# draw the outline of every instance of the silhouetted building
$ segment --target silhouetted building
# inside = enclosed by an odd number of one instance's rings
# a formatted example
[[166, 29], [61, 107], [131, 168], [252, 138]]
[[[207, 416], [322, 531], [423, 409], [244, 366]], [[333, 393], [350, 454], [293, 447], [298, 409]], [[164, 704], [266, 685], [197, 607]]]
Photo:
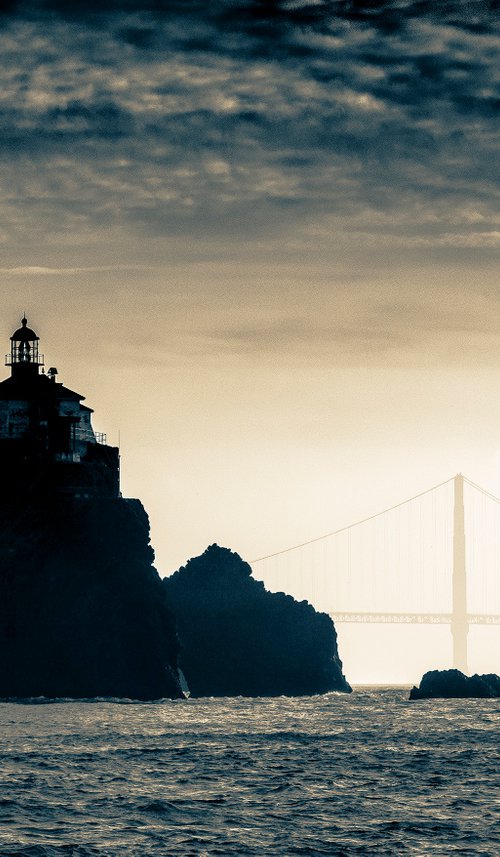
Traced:
[[105, 436], [94, 431], [91, 420], [92, 410], [83, 404], [84, 396], [67, 388], [56, 380], [58, 371], [53, 367], [44, 373], [44, 357], [39, 351], [39, 337], [28, 325], [24, 316], [21, 327], [11, 336], [11, 351], [6, 357], [6, 365], [11, 366], [11, 376], [0, 383], [0, 462], [1, 484], [0, 501], [13, 501], [62, 494], [84, 498], [114, 498], [120, 496], [119, 481], [119, 449], [107, 445]]

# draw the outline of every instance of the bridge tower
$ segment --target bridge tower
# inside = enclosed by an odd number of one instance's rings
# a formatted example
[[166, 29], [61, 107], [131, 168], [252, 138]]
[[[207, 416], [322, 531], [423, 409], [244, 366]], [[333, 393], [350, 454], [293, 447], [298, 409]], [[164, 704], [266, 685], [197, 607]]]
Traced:
[[454, 522], [453, 547], [452, 609], [451, 630], [453, 642], [453, 667], [460, 670], [464, 673], [468, 674], [467, 641], [468, 631], [466, 569], [465, 540], [464, 485], [464, 478], [462, 474], [454, 476]]

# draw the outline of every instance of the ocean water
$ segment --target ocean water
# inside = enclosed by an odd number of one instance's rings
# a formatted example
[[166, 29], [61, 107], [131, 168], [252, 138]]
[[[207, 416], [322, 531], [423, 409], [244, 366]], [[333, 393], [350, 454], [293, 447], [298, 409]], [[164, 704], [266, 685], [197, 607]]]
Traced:
[[500, 700], [407, 701], [408, 690], [359, 688], [350, 696], [331, 694], [308, 698], [190, 700], [147, 704], [101, 701], [40, 704], [0, 704], [0, 855], [38, 857], [46, 855], [255, 855], [500, 855]]

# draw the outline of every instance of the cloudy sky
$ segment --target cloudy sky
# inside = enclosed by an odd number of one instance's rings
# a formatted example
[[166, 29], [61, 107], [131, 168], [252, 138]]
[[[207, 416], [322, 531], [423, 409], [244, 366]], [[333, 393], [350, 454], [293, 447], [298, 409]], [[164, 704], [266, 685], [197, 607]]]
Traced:
[[57, 365], [65, 383], [86, 394], [97, 428], [122, 445], [123, 493], [142, 498], [150, 514], [159, 570], [165, 574], [215, 540], [251, 558], [324, 533], [462, 471], [500, 494], [500, 340], [498, 164], [498, 3], [484, 0], [361, 2], [221, 0], [3, 3], [0, 21], [0, 273], [4, 346], [24, 309], [41, 338], [48, 365]]

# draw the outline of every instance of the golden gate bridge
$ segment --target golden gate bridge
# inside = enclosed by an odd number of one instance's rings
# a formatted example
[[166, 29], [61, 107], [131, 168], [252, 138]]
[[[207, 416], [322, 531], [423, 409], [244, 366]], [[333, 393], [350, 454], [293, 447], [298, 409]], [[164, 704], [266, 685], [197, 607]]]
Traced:
[[330, 614], [335, 622], [384, 623], [447, 624], [451, 627], [454, 667], [468, 673], [467, 640], [470, 625], [500, 625], [500, 499], [461, 474], [451, 478], [389, 508], [319, 537], [253, 560], [256, 575], [273, 591], [283, 591], [300, 600], [307, 600], [318, 609]]

